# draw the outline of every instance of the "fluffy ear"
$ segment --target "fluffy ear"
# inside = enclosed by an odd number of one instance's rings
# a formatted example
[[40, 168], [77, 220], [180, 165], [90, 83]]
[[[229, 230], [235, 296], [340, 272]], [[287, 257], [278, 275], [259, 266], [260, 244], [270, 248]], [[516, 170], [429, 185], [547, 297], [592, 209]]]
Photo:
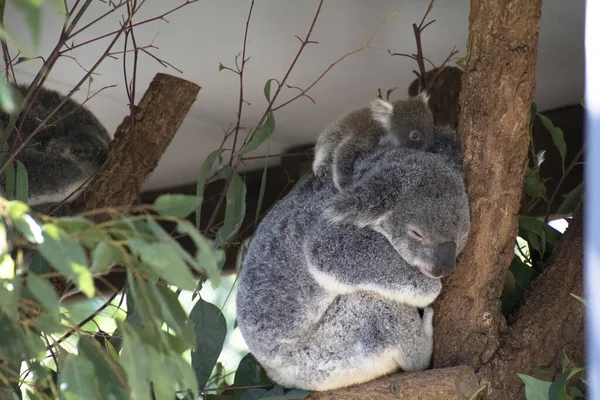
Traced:
[[428, 106], [428, 102], [430, 98], [430, 95], [425, 91], [427, 90], [421, 90], [417, 95], [416, 97], [423, 101], [426, 106]]
[[377, 121], [384, 127], [387, 129], [390, 127], [390, 122], [393, 111], [393, 106], [391, 103], [379, 98], [377, 98], [371, 102], [369, 106], [373, 119]]

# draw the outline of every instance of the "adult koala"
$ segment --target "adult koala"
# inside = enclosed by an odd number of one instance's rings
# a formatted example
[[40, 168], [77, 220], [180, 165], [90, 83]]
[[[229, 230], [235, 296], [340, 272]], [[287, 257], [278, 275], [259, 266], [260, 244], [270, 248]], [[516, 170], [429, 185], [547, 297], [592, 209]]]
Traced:
[[[447, 140], [455, 133], [445, 130], [438, 137], [438, 154], [403, 148], [380, 148], [357, 161], [352, 185], [339, 193], [331, 181], [320, 183], [314, 179], [308, 181], [279, 202], [264, 219], [250, 244], [243, 263], [237, 300], [238, 323], [247, 345], [272, 379], [283, 386], [314, 390], [328, 390], [364, 382], [399, 369], [406, 371], [422, 370], [428, 367], [433, 349], [432, 303], [441, 290], [440, 278], [452, 273], [457, 255], [464, 247], [470, 226], [468, 202], [459, 163], [458, 147]], [[422, 317], [418, 308], [425, 308]]]

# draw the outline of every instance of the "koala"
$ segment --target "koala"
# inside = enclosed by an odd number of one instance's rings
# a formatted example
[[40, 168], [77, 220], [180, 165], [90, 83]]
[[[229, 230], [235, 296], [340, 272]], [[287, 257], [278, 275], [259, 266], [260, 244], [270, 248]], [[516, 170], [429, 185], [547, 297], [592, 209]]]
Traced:
[[423, 370], [429, 366], [433, 347], [432, 303], [441, 292], [441, 278], [453, 272], [457, 256], [464, 247], [470, 227], [468, 200], [454, 146], [441, 146], [437, 153], [405, 148], [381, 147], [358, 157], [351, 186], [339, 192], [333, 182], [312, 178], [286, 196], [264, 218], [251, 241], [242, 263], [237, 300], [237, 322], [249, 348], [271, 379], [284, 386], [318, 391], [329, 390], [365, 382], [398, 370], [409, 371]]
[[[51, 204], [61, 202], [77, 189], [101, 167], [105, 160], [109, 143], [111, 138], [106, 129], [91, 112], [72, 99], [68, 99], [50, 120], [47, 126], [33, 137], [27, 145], [17, 154], [16, 159], [22, 162], [28, 172], [29, 190], [29, 204], [35, 211], [46, 212]], [[29, 136], [37, 127], [42, 120], [63, 101], [64, 97], [55, 91], [41, 88], [25, 120], [20, 134], [23, 139]], [[5, 128], [8, 124], [10, 115], [0, 112], [0, 121]], [[28, 89], [25, 84], [15, 87], [24, 97]], [[2, 192], [4, 192], [6, 178], [2, 177]], [[72, 200], [77, 196], [72, 196], [68, 201]]]
[[313, 164], [313, 173], [322, 180], [330, 171], [336, 187], [340, 190], [350, 184], [355, 161], [360, 154], [374, 148], [379, 145], [388, 145], [425, 150], [430, 150], [434, 145], [434, 128], [433, 117], [428, 105], [428, 96], [423, 92], [419, 95], [391, 103], [378, 98], [374, 100], [366, 107], [350, 111], [331, 124], [319, 135], [315, 148], [315, 158]]

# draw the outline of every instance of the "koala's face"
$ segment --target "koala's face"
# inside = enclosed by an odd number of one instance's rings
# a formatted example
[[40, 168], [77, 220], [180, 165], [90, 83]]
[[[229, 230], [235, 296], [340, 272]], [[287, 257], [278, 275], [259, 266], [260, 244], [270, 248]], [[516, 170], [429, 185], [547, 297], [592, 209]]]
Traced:
[[432, 114], [428, 107], [426, 98], [422, 96], [418, 96], [394, 103], [388, 127], [389, 131], [388, 134], [392, 142], [401, 147], [410, 148], [428, 151], [434, 146], [434, 123]]
[[416, 196], [408, 202], [402, 202], [381, 216], [370, 225], [373, 229], [383, 234], [407, 263], [420, 269], [423, 274], [432, 278], [441, 278], [450, 275], [455, 268], [457, 256], [465, 246], [470, 227], [468, 201], [465, 192], [453, 190], [447, 190], [448, 186], [452, 186], [452, 182], [444, 182], [443, 178], [436, 182], [441, 186], [422, 184], [423, 190], [418, 192], [421, 196]]

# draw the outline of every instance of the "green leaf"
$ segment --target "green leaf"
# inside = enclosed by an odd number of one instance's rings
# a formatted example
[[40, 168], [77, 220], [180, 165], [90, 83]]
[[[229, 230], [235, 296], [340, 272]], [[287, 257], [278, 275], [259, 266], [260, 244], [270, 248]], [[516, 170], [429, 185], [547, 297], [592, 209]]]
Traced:
[[161, 308], [161, 314], [168, 326], [180, 337], [192, 346], [196, 340], [193, 326], [188, 318], [186, 313], [178, 299], [176, 294], [168, 288], [162, 285], [150, 285], [150, 289], [151, 293]]
[[70, 400], [85, 400], [96, 397], [98, 386], [92, 363], [84, 357], [71, 354], [65, 358], [64, 366], [59, 378], [59, 384], [61, 399]]
[[271, 92], [271, 82], [273, 81], [277, 81], [274, 79], [269, 79], [265, 84], [264, 89], [264, 93], [265, 97], [269, 103], [271, 100], [270, 94]]
[[63, 274], [66, 278], [74, 281], [78, 287], [86, 296], [90, 298], [94, 295], [95, 289], [92, 275], [87, 266], [87, 260], [83, 248], [63, 231], [54, 224], [45, 224], [42, 229], [43, 241], [39, 245], [39, 250], [43, 257], [57, 270]]
[[256, 149], [271, 136], [275, 128], [275, 121], [274, 116], [272, 112], [270, 112], [267, 117], [266, 121], [261, 127], [256, 130], [252, 136], [250, 141], [240, 150], [239, 154], [243, 155], [255, 150]]
[[21, 161], [16, 161], [17, 166], [16, 173], [16, 194], [15, 199], [22, 202], [27, 203], [28, 199], [28, 193], [29, 189], [28, 184], [28, 177], [27, 172], [24, 166]]
[[528, 167], [526, 173], [525, 190], [527, 195], [535, 199], [539, 198], [546, 199], [546, 187], [542, 182], [539, 175], [539, 169], [533, 169]]
[[162, 215], [171, 216], [182, 218], [185, 218], [195, 210], [197, 205], [197, 197], [195, 196], [179, 194], [165, 194], [158, 197], [154, 202], [154, 209]]
[[198, 179], [197, 183], [196, 196], [197, 200], [196, 215], [196, 226], [199, 230], [200, 226], [201, 211], [203, 200], [203, 196], [206, 183], [207, 176], [210, 169], [214, 163], [217, 158], [226, 150], [222, 149], [218, 149], [211, 152], [202, 165], [200, 170]]
[[199, 388], [205, 388], [207, 382], [221, 352], [227, 332], [227, 326], [224, 317], [219, 308], [212, 304], [207, 302], [200, 298], [193, 308], [190, 313], [190, 318], [193, 324], [196, 336], [196, 349], [191, 354], [192, 366], [195, 372], [198, 385]]
[[94, 249], [92, 253], [92, 264], [89, 270], [93, 273], [105, 274], [109, 272], [112, 264], [123, 259], [123, 256], [120, 249], [110, 243], [104, 242], [100, 242]]
[[570, 293], [571, 296], [576, 299], [582, 303], [586, 306], [588, 306], [587, 300], [579, 296], [572, 293]]
[[256, 208], [255, 219], [255, 223], [258, 223], [258, 219], [259, 219], [262, 207], [262, 204], [264, 199], [264, 195], [266, 188], [267, 175], [268, 165], [268, 154], [266, 158], [265, 156], [265, 162], [262, 175], [261, 182], [260, 190], [257, 204]]
[[553, 142], [555, 146], [558, 150], [561, 156], [562, 162], [562, 167], [564, 172], [564, 165], [567, 148], [564, 138], [563, 131], [559, 128], [554, 126], [551, 120], [547, 117], [539, 113], [537, 114], [546, 129], [548, 130], [552, 137]]
[[184, 221], [177, 223], [177, 232], [183, 234], [188, 235], [194, 242], [197, 249], [194, 266], [197, 271], [204, 274], [211, 280], [213, 287], [217, 287], [221, 280], [220, 266], [225, 259], [225, 254], [223, 250], [214, 248], [213, 242], [207, 239], [203, 236], [190, 224]]
[[223, 226], [220, 228], [216, 235], [216, 241], [219, 246], [235, 237], [240, 228], [245, 216], [246, 206], [246, 187], [240, 176], [235, 172], [234, 172], [226, 194], [226, 206], [224, 222]]
[[41, 35], [41, 14], [43, 3], [43, 1], [35, 0], [26, 0], [22, 1], [14, 2], [17, 7], [24, 15], [27, 23], [35, 45], [37, 46], [39, 43]]
[[556, 213], [560, 215], [569, 214], [573, 212], [580, 201], [583, 194], [583, 182], [576, 187], [564, 196], [565, 198], [562, 203], [559, 207]]
[[272, 384], [272, 382], [268, 377], [263, 369], [252, 354], [250, 353], [243, 357], [239, 364], [235, 374], [234, 383], [235, 386], [264, 386]]
[[99, 398], [105, 399], [124, 400], [129, 400], [127, 384], [124, 372], [118, 362], [112, 358], [116, 355], [118, 360], [118, 355], [108, 340], [105, 340], [105, 345], [112, 347], [115, 354], [111, 356], [110, 351], [105, 351], [97, 341], [85, 337], [81, 337], [78, 342], [78, 353], [92, 363], [95, 377], [102, 383], [99, 387], [99, 391], [101, 395]]
[[10, 255], [10, 254], [5, 253], [0, 255], [0, 279], [8, 280], [14, 278], [15, 274], [15, 266], [14, 261]]
[[548, 400], [569, 400], [569, 397], [565, 390], [568, 377], [570, 376], [568, 371], [557, 376], [555, 380], [551, 384], [548, 393]]
[[139, 256], [143, 264], [150, 268], [156, 275], [171, 284], [185, 290], [193, 290], [195, 287], [194, 278], [189, 270], [187, 265], [176, 248], [170, 243], [158, 242], [150, 243], [137, 238], [129, 238], [128, 243], [129, 247], [135, 255]]
[[[128, 329], [123, 329], [123, 346], [121, 354], [121, 364], [126, 373], [128, 383], [131, 390], [131, 398], [138, 400], [151, 400], [149, 379], [150, 375], [151, 360], [149, 352], [150, 347], [146, 346], [141, 340], [130, 333]], [[125, 327], [125, 324], [119, 326]]]
[[[15, 113], [18, 109], [18, 105], [19, 101], [16, 91], [5, 79], [0, 79], [0, 109], [6, 113], [9, 114]], [[15, 42], [11, 36], [5, 31], [4, 27], [0, 27], [0, 38], [5, 40], [8, 43], [14, 44]], [[7, 187], [10, 181], [8, 178], [8, 169], [6, 171]], [[13, 170], [13, 180], [12, 185], [14, 185], [14, 168]], [[14, 46], [21, 49], [23, 47]], [[13, 168], [10, 164], [8, 168]], [[10, 193], [8, 190], [8, 188], [6, 193]]]
[[552, 382], [543, 381], [527, 375], [521, 374], [517, 374], [525, 384], [525, 391], [527, 400], [548, 400], [549, 390]]
[[26, 204], [16, 201], [7, 202], [7, 209], [9, 217], [18, 231], [22, 233], [27, 240], [32, 243], [41, 243], [43, 240], [42, 229], [36, 221], [28, 214], [29, 208]]
[[14, 199], [15, 195], [15, 184], [16, 180], [14, 164], [10, 162], [7, 167], [5, 171], [5, 178], [6, 184], [4, 196], [7, 199]]
[[59, 298], [55, 291], [53, 286], [45, 279], [32, 273], [27, 274], [27, 287], [33, 298], [37, 300], [39, 304], [48, 314], [44, 316], [43, 323], [44, 327], [40, 327], [40, 329], [47, 333], [54, 333], [62, 330], [59, 301]]
[[6, 316], [13, 320], [17, 320], [19, 316], [18, 307], [20, 297], [21, 285], [21, 277], [17, 277], [10, 280], [0, 280], [0, 312], [6, 313]]

